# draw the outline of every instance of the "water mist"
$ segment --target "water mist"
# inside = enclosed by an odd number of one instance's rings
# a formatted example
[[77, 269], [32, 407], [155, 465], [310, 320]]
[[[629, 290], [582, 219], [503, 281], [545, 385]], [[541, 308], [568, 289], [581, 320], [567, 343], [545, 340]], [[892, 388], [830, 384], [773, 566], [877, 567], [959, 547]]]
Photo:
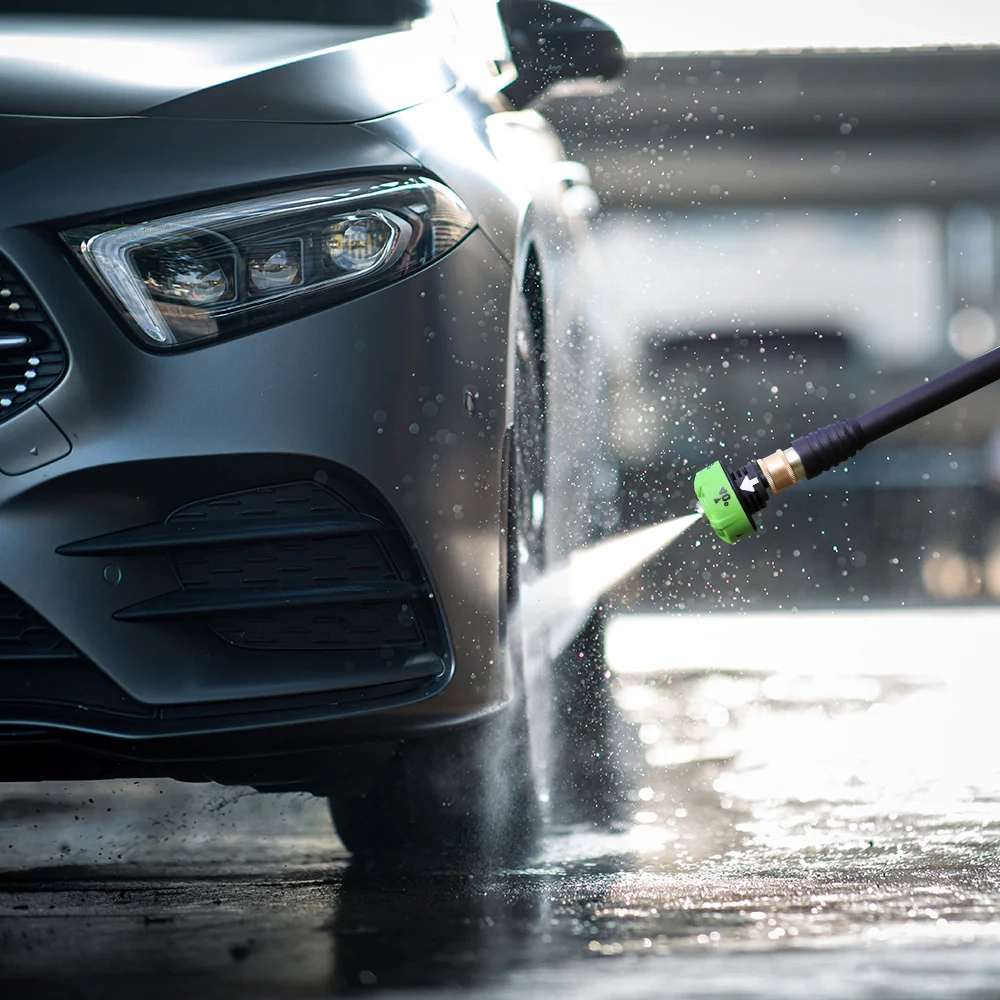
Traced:
[[[522, 584], [519, 604], [511, 613], [509, 636], [521, 643], [531, 747], [531, 764], [543, 806], [544, 820], [549, 818], [548, 805], [553, 799], [552, 777], [566, 772], [554, 755], [565, 752], [568, 742], [577, 739], [589, 745], [620, 746], [614, 722], [617, 712], [603, 674], [602, 633], [590, 636], [576, 653], [575, 639], [590, 628], [590, 620], [602, 597], [654, 556], [664, 550], [700, 519], [700, 513], [692, 513], [595, 543], [575, 551], [532, 580]], [[620, 754], [609, 751], [589, 760], [573, 752], [578, 770], [606, 768], [617, 765]], [[578, 707], [575, 718], [563, 719], [554, 706], [564, 704], [566, 698]], [[552, 664], [556, 662], [562, 672], [554, 688]], [[625, 777], [617, 774], [609, 780], [621, 786]], [[598, 703], [588, 705], [584, 692]], [[573, 729], [564, 733], [555, 727]]]

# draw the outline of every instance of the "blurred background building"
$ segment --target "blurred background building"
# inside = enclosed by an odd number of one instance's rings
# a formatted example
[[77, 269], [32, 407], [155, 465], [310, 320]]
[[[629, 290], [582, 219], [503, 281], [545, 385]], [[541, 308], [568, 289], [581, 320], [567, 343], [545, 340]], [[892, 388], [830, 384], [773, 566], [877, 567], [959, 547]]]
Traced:
[[[693, 471], [721, 456], [740, 464], [838, 417], [853, 415], [1000, 343], [997, 267], [1000, 252], [1000, 49], [974, 46], [726, 53], [636, 56], [618, 85], [552, 92], [542, 108], [564, 139], [568, 154], [588, 166], [603, 207], [595, 222], [606, 285], [605, 329], [615, 345], [615, 445], [620, 466], [623, 523], [631, 527], [687, 511]], [[632, 587], [633, 608], [812, 607], [993, 602], [1000, 598], [1000, 394], [994, 387], [874, 445], [851, 464], [768, 507], [759, 537], [724, 552], [703, 533], [692, 532]], [[920, 17], [881, 24], [887, 44], [920, 42]], [[969, 42], [997, 29], [995, 12], [970, 27], [951, 15], [952, 41]], [[604, 4], [611, 21], [643, 5]], [[937, 31], [947, 19], [938, 8], [927, 31]], [[656, 17], [661, 35], [672, 20]]]

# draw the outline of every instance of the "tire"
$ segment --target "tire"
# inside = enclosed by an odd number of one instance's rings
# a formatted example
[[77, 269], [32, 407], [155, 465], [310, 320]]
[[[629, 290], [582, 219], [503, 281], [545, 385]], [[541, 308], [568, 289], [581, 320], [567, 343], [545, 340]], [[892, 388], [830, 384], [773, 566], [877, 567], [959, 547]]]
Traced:
[[[513, 624], [503, 623], [502, 641], [518, 686], [513, 701], [488, 722], [400, 743], [394, 755], [378, 768], [365, 794], [329, 796], [331, 814], [339, 836], [358, 861], [380, 865], [406, 864], [478, 866], [513, 865], [523, 861], [533, 850], [542, 823], [532, 758], [524, 674], [524, 639]], [[523, 302], [517, 325], [513, 423], [508, 465], [507, 540], [507, 605], [515, 607], [521, 582], [542, 570], [544, 549], [544, 524], [538, 496], [544, 497], [545, 447], [544, 393], [539, 346], [532, 332], [527, 302]]]
[[358, 861], [390, 866], [397, 864], [470, 867], [518, 864], [531, 852], [537, 832], [537, 803], [531, 771], [524, 712], [513, 707], [487, 723], [400, 744], [394, 756], [384, 765], [364, 796], [330, 796], [331, 815], [341, 840]]

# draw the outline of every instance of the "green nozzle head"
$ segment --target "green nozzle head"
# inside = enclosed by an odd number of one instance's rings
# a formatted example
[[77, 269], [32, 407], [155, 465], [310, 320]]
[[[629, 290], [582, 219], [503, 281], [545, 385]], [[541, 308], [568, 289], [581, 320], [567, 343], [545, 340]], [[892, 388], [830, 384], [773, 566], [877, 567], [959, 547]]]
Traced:
[[731, 544], [756, 531], [756, 527], [752, 519], [745, 511], [737, 495], [730, 476], [721, 462], [717, 462], [695, 474], [694, 488], [704, 517], [722, 540]]

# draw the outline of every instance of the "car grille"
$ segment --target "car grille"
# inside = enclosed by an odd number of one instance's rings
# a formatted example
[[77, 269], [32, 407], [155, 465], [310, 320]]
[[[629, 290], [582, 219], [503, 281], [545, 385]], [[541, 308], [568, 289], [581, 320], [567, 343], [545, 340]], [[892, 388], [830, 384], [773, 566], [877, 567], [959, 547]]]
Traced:
[[66, 355], [62, 343], [47, 318], [21, 278], [6, 258], [0, 256], [0, 421], [5, 420], [35, 403], [60, 380], [66, 369]]
[[293, 651], [429, 651], [442, 656], [448, 647], [428, 583], [406, 538], [384, 506], [372, 496], [365, 497], [364, 513], [327, 486], [314, 482], [294, 482], [211, 497], [183, 505], [159, 524], [145, 525], [63, 546], [60, 553], [77, 556], [167, 555], [178, 578], [179, 589], [118, 610], [116, 619], [131, 622], [204, 622], [215, 634], [234, 646], [251, 649]]
[[0, 711], [5, 703], [57, 706], [85, 712], [96, 710], [113, 714], [140, 718], [153, 716], [153, 711], [130, 698], [84, 657], [62, 634], [12, 591], [0, 585]]
[[0, 666], [39, 660], [78, 659], [78, 653], [61, 634], [11, 591], [0, 586]]
[[[325, 722], [338, 717], [414, 703], [438, 693], [452, 678], [453, 656], [441, 611], [410, 537], [376, 489], [347, 469], [293, 456], [213, 456], [144, 467], [142, 472], [67, 495], [65, 483], [59, 500], [90, 523], [92, 511], [114, 509], [105, 498], [128, 495], [136, 482], [142, 509], [159, 512], [152, 521], [61, 545], [57, 552], [87, 562], [89, 570], [72, 569], [74, 579], [107, 579], [116, 584], [91, 611], [105, 617], [94, 624], [94, 645], [116, 640], [142, 660], [148, 701], [139, 701], [74, 642], [14, 593], [0, 584], [0, 729], [23, 735], [63, 729], [124, 738], [201, 735], [239, 749], [245, 729]], [[107, 597], [119, 597], [118, 611], [109, 610]], [[182, 688], [170, 686], [174, 668]], [[173, 701], [180, 689], [192, 700]], [[273, 670], [273, 694], [266, 691]]]

